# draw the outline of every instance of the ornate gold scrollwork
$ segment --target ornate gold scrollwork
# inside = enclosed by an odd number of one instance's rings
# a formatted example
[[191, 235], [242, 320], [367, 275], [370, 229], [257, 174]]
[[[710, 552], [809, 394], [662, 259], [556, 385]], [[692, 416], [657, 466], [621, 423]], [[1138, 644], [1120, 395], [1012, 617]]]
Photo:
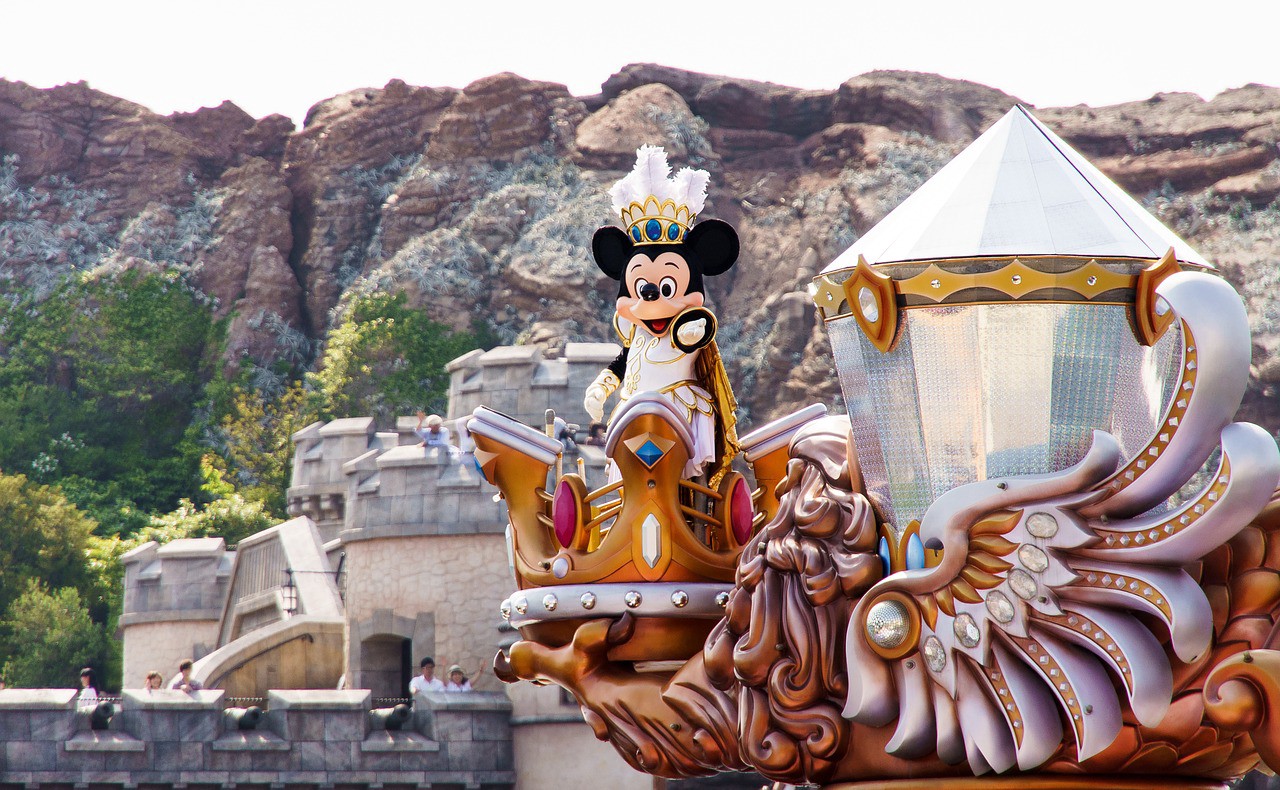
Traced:
[[1280, 650], [1245, 650], [1222, 661], [1211, 671], [1204, 685], [1203, 692], [1206, 716], [1224, 730], [1239, 732], [1247, 732], [1261, 759], [1273, 770], [1280, 767], [1280, 727], [1276, 726], [1276, 715], [1280, 710]]
[[893, 279], [887, 275], [874, 270], [861, 255], [853, 275], [843, 283], [844, 297], [859, 325], [875, 347], [882, 352], [891, 351], [898, 337], [900, 325], [897, 298], [897, 287]]
[[1167, 304], [1162, 305], [1162, 301], [1156, 294], [1156, 288], [1171, 275], [1181, 271], [1174, 249], [1170, 247], [1160, 260], [1140, 272], [1137, 276], [1133, 317], [1138, 341], [1145, 346], [1151, 346], [1156, 343], [1173, 322], [1174, 314]]

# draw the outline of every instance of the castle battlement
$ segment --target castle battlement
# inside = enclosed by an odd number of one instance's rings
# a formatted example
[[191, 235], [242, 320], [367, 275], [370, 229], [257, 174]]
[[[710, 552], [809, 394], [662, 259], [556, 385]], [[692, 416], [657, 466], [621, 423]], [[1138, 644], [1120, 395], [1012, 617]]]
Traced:
[[293, 516], [306, 515], [314, 521], [326, 540], [334, 537], [343, 524], [347, 492], [347, 478], [344, 466], [348, 461], [369, 452], [389, 449], [400, 444], [400, 436], [394, 432], [375, 432], [373, 417], [362, 417], [312, 423], [293, 435], [295, 450], [290, 486], [287, 492], [289, 514]]
[[[496, 407], [541, 431], [549, 408], [585, 435], [589, 420], [582, 407], [583, 391], [619, 351], [613, 344], [570, 344], [559, 358], [545, 359], [539, 349], [521, 347], [472, 352], [450, 363], [450, 401], [445, 422], [458, 452], [420, 445], [416, 416], [400, 416], [391, 430], [380, 431], [369, 416], [317, 422], [294, 433], [294, 463], [287, 495], [291, 520], [245, 539], [232, 551], [218, 538], [145, 545], [125, 556], [126, 596], [120, 630], [125, 644], [124, 686], [133, 689], [152, 668], [171, 678], [180, 659], [195, 658], [195, 677], [231, 697], [269, 697], [270, 712], [255, 736], [229, 734], [218, 705], [190, 715], [192, 723], [144, 724], [183, 712], [150, 710], [129, 691], [113, 728], [121, 745], [101, 748], [127, 752], [166, 728], [199, 731], [196, 743], [144, 745], [129, 757], [131, 771], [153, 771], [161, 784], [170, 781], [166, 766], [189, 763], [178, 775], [187, 783], [352, 784], [376, 775], [377, 782], [442, 787], [509, 787], [513, 726], [535, 743], [545, 729], [569, 728], [575, 749], [613, 760], [585, 729], [577, 706], [552, 688], [501, 689], [488, 667], [499, 644], [510, 639], [498, 610], [510, 587], [506, 504], [483, 478], [461, 439], [460, 425], [481, 403]], [[434, 701], [428, 725], [414, 719], [426, 745], [401, 743], [367, 727], [369, 701], [403, 697], [421, 656], [434, 655], [440, 675], [454, 662], [462, 665], [477, 691]], [[606, 459], [602, 448], [582, 445], [564, 453], [564, 472], [582, 470], [592, 485], [604, 484]], [[30, 746], [48, 757], [49, 782], [77, 782], [81, 746], [62, 748]], [[337, 717], [347, 722], [339, 739], [298, 737]], [[236, 772], [241, 752], [271, 760], [250, 779]], [[152, 757], [177, 750], [183, 758]]]
[[198, 659], [217, 648], [219, 629], [234, 564], [235, 552], [228, 550], [222, 538], [177, 539], [161, 546], [152, 540], [123, 555], [124, 579], [124, 601], [117, 628], [124, 639], [125, 681], [139, 683], [146, 672], [155, 669], [170, 673], [182, 659]]
[[231, 787], [368, 788], [396, 785], [445, 788], [511, 788], [514, 784], [510, 727], [511, 704], [501, 692], [429, 696], [399, 730], [387, 730], [384, 715], [373, 712], [370, 691], [271, 690], [258, 704], [266, 709], [259, 718], [228, 710], [224, 691], [125, 691], [106, 727], [94, 730], [89, 712], [77, 709], [74, 689], [0, 689], [0, 728], [5, 734], [4, 780], [24, 787]]
[[453, 419], [472, 414], [476, 408], [483, 405], [530, 425], [542, 426], [546, 409], [552, 409], [567, 422], [579, 424], [585, 430], [591, 421], [582, 405], [583, 393], [595, 378], [619, 353], [621, 347], [611, 343], [567, 343], [560, 358], [546, 359], [540, 349], [530, 346], [511, 346], [471, 352], [450, 363], [449, 418]]

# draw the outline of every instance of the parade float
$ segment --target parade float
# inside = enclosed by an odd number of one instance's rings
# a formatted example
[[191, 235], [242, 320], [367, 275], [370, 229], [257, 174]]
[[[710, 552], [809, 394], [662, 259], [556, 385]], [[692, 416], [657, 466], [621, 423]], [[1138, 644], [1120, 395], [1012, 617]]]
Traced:
[[714, 220], [699, 221], [707, 174], [686, 170], [671, 176], [662, 152], [642, 148], [635, 171], [610, 192], [623, 227], [597, 231], [592, 253], [603, 272], [619, 283], [616, 327], [624, 351], [585, 393], [587, 410], [599, 414], [614, 391], [620, 398], [608, 417], [609, 481], [595, 490], [560, 463], [561, 443], [496, 411], [478, 408], [470, 424], [479, 465], [507, 502], [514, 589], [501, 611], [522, 638], [494, 660], [502, 680], [558, 684], [573, 694], [592, 729], [638, 770], [669, 778], [749, 769], [777, 782], [837, 788], [993, 787], [1216, 787], [1257, 767], [1280, 767], [1280, 537], [1280, 451], [1265, 430], [1233, 420], [1248, 378], [1251, 345], [1244, 307], [1211, 265], [1021, 107], [1012, 110], [815, 278], [811, 291], [829, 334], [848, 414], [815, 405], [738, 437], [702, 280], [732, 267], [739, 249], [732, 227]]

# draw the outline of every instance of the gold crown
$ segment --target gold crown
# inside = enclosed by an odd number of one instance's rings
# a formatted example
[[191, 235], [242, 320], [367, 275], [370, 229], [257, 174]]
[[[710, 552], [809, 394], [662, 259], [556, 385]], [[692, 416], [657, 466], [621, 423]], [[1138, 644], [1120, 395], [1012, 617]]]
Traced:
[[617, 660], [660, 660], [685, 658], [700, 649], [711, 627], [722, 616], [744, 544], [750, 543], [758, 527], [777, 510], [772, 491], [785, 472], [788, 439], [801, 424], [794, 419], [754, 433], [746, 455], [760, 485], [754, 492], [741, 472], [728, 471], [714, 488], [682, 478], [694, 444], [686, 421], [663, 395], [642, 392], [625, 402], [612, 419], [605, 450], [620, 474], [618, 481], [590, 492], [581, 474], [559, 475], [561, 443], [506, 416], [482, 407], [469, 424], [481, 470], [507, 501], [510, 520], [511, 561], [518, 590], [502, 605], [502, 614], [529, 639], [552, 645], [566, 644], [584, 621], [632, 612], [637, 621], [633, 636], [610, 653]]
[[643, 204], [634, 201], [620, 211], [622, 221], [633, 242], [639, 245], [680, 243], [696, 219], [696, 215], [685, 204], [676, 204], [674, 200], [668, 199], [660, 201], [656, 196], [649, 195]]

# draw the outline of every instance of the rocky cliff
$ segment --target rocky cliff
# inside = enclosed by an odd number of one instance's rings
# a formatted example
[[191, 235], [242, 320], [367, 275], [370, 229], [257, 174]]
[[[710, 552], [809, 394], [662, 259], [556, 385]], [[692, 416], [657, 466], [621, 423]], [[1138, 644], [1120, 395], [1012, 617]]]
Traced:
[[[712, 171], [712, 198], [703, 214], [735, 223], [744, 242], [741, 264], [710, 287], [722, 324], [722, 344], [751, 423], [815, 400], [839, 400], [826, 340], [804, 289], [812, 276], [1019, 99], [989, 87], [912, 72], [875, 72], [852, 78], [835, 90], [815, 92], [638, 63], [610, 77], [596, 96], [574, 97], [563, 86], [501, 73], [460, 89], [412, 87], [400, 81], [335, 97], [313, 106], [300, 132], [282, 115], [255, 120], [230, 103], [166, 117], [77, 83], [46, 90], [0, 79], [0, 288], [46, 287], [67, 272], [96, 267], [156, 266], [180, 271], [229, 321], [228, 364], [298, 361], [312, 354], [348, 298], [375, 290], [401, 289], [434, 317], [461, 328], [480, 320], [501, 339], [555, 347], [567, 340], [608, 339], [612, 294], [585, 249], [595, 227], [611, 220], [604, 188], [628, 168], [638, 144], [662, 143], [677, 161]], [[1213, 260], [1248, 300], [1255, 331], [1254, 380], [1243, 416], [1280, 428], [1280, 88], [1250, 85], [1207, 100], [1175, 93], [1112, 107], [1039, 108], [1036, 114]]]

